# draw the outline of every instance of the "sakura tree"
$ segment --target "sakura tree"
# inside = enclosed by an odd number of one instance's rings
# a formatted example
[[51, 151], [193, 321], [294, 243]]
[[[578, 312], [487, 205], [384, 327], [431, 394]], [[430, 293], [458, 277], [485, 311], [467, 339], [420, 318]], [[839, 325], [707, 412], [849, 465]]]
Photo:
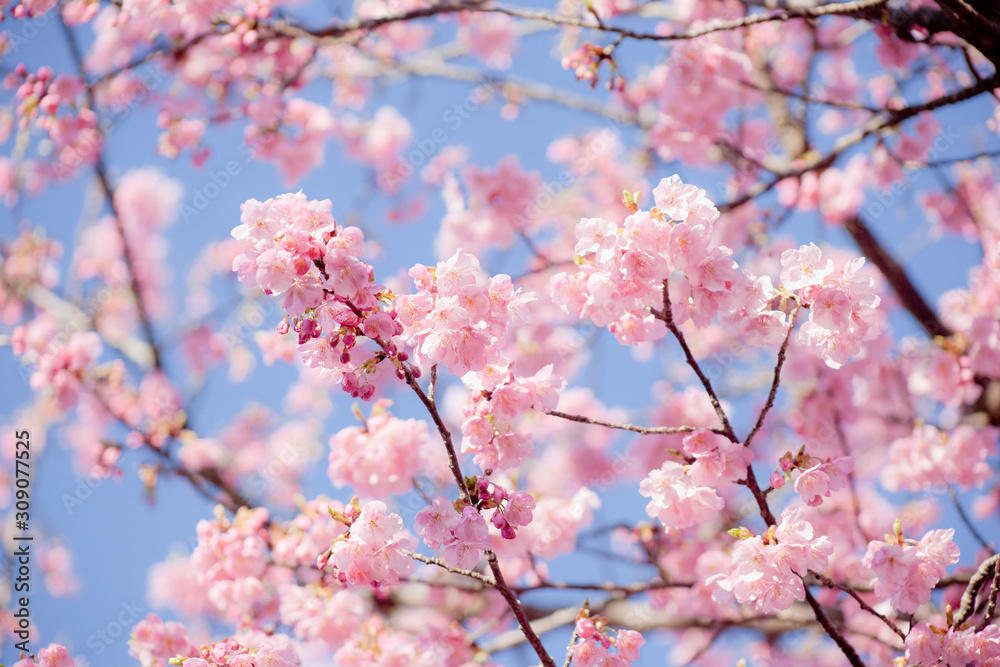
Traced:
[[[383, 665], [991, 665], [1000, 664], [997, 445], [1000, 423], [1000, 190], [993, 173], [1000, 150], [1000, 10], [988, 1], [564, 0], [545, 8], [484, 1], [368, 0], [308, 4], [267, 0], [21, 0], [7, 9], [0, 41], [7, 95], [0, 116], [0, 185], [8, 213], [0, 269], [0, 299], [11, 388], [5, 407], [0, 487], [6, 567], [3, 658], [17, 667]], [[151, 502], [119, 523], [113, 550], [137, 554], [143, 524], [190, 548], [146, 562], [150, 611], [132, 618], [120, 643], [57, 626], [36, 611], [42, 597], [98, 595], [73, 573], [73, 510], [87, 499], [46, 485], [47, 473], [69, 459], [78, 476]]]

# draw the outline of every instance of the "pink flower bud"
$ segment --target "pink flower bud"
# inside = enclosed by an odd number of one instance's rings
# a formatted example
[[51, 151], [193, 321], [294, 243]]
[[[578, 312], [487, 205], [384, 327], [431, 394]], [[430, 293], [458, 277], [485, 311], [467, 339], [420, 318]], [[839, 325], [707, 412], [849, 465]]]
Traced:
[[61, 101], [60, 96], [55, 94], [48, 94], [43, 97], [39, 103], [39, 107], [48, 114], [55, 114]]
[[373, 396], [375, 392], [375, 387], [371, 383], [364, 385], [361, 389], [360, 394], [360, 398], [365, 401], [369, 401]]

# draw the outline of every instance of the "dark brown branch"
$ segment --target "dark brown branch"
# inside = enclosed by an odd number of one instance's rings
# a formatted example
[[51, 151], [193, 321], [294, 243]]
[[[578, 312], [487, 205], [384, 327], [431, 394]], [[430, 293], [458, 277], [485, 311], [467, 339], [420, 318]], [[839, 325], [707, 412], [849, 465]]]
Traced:
[[[99, 153], [95, 165], [95, 172], [107, 203], [112, 212], [115, 226], [122, 241], [122, 250], [123, 260], [128, 270], [130, 288], [134, 295], [140, 323], [149, 346], [154, 368], [162, 369], [160, 354], [153, 332], [150, 318], [144, 302], [135, 271], [135, 262], [124, 226], [114, 201], [114, 190], [109, 181], [103, 157], [103, 146], [98, 149]], [[86, 81], [87, 77], [82, 54], [73, 32], [60, 16], [60, 21], [72, 58], [81, 78]], [[96, 111], [92, 86], [87, 86], [88, 105]], [[101, 138], [103, 144], [103, 132]]]
[[664, 279], [662, 284], [663, 294], [663, 311], [652, 311], [654, 316], [663, 321], [668, 329], [673, 335], [682, 349], [687, 363], [692, 369], [700, 380], [723, 427], [723, 434], [734, 442], [738, 441], [732, 426], [709, 379], [704, 373], [689, 347], [683, 334], [676, 325], [674, 321], [669, 293], [668, 279]]
[[821, 606], [812, 594], [807, 587], [805, 590], [805, 597], [806, 601], [813, 610], [817, 620], [826, 632], [835, 642], [847, 658], [853, 667], [866, 667], [857, 652], [838, 629], [834, 626], [826, 615]]
[[960, 628], [974, 611], [976, 598], [980, 589], [987, 579], [998, 567], [998, 561], [1000, 561], [1000, 553], [982, 562], [977, 570], [970, 579], [961, 599], [960, 607], [953, 617], [952, 628]]
[[859, 216], [855, 216], [844, 223], [845, 229], [855, 242], [862, 254], [876, 266], [884, 276], [899, 298], [902, 305], [931, 337], [939, 336], [946, 337], [953, 333], [941, 322], [936, 313], [928, 304], [914, 286], [905, 270], [877, 240]]
[[950, 21], [949, 29], [977, 49], [1000, 70], [1000, 14], [994, 0], [938, 0], [938, 4]]
[[[553, 660], [544, 647], [540, 638], [532, 628], [523, 608], [504, 578], [495, 553], [487, 550], [486, 554], [494, 579], [493, 586], [503, 597], [520, 626], [523, 633], [545, 667], [556, 667]], [[424, 405], [435, 424], [444, 442], [449, 458], [449, 466], [457, 484], [466, 501], [471, 505], [472, 499], [461, 470], [455, 446], [450, 431], [444, 423], [435, 403], [422, 389], [407, 366], [402, 364], [405, 380]], [[376, 341], [381, 345], [381, 341]]]
[[759, 415], [756, 423], [744, 442], [744, 446], [749, 447], [753, 438], [763, 425], [765, 419], [768, 413], [773, 407], [780, 381], [780, 376], [783, 365], [786, 359], [787, 350], [795, 322], [796, 317], [800, 309], [800, 305], [796, 304], [789, 318], [789, 325], [784, 339], [779, 350], [773, 376], [771, 387], [765, 404]]
[[980, 622], [976, 627], [976, 632], [981, 632], [993, 620], [997, 602], [998, 594], [1000, 594], [1000, 565], [994, 564], [994, 574], [990, 591], [988, 595], [988, 602], [983, 617]]
[[556, 667], [554, 660], [549, 655], [543, 645], [540, 638], [533, 628], [523, 608], [511, 589], [506, 583], [496, 555], [493, 551], [487, 551], [486, 555], [492, 572], [496, 581], [495, 586], [508, 605], [517, 620], [521, 630], [545, 667]]
[[462, 495], [468, 504], [472, 505], [472, 499], [461, 470], [453, 440], [450, 431], [444, 423], [435, 404], [422, 389], [410, 370], [404, 363], [403, 368], [405, 375], [405, 380], [424, 405], [434, 422], [436, 427], [444, 442], [449, 458], [449, 467]]
[[898, 626], [885, 616], [874, 609], [851, 587], [835, 582], [823, 574], [810, 571], [810, 573], [822, 582], [827, 587], [845, 592], [853, 598], [861, 607], [864, 610], [878, 618], [897, 634], [905, 642], [906, 636]]

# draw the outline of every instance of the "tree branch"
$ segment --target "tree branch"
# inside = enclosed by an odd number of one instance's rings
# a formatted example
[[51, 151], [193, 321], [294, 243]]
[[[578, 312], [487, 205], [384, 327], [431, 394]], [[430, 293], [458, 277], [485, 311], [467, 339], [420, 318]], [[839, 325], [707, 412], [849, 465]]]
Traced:
[[800, 310], [800, 306], [797, 302], [789, 318], [789, 325], [785, 337], [779, 350], [773, 376], [773, 379], [766, 403], [761, 411], [753, 428], [747, 437], [744, 442], [744, 446], [749, 447], [753, 438], [762, 426], [768, 413], [773, 407], [780, 381], [780, 376], [783, 365], [786, 359], [787, 350], [797, 315]]
[[[952, 628], [958, 628], [964, 624], [974, 611], [976, 598], [980, 589], [988, 577], [998, 569], [998, 562], [1000, 562], [1000, 554], [996, 554], [982, 562], [977, 570], [970, 579], [961, 599], [960, 607], [953, 617]], [[994, 582], [996, 577], [994, 573]]]
[[608, 428], [622, 430], [644, 434], [668, 434], [685, 433], [703, 430], [707, 430], [721, 434], [725, 434], [724, 430], [716, 428], [693, 426], [675, 426], [645, 427], [628, 424], [609, 422], [580, 415], [576, 415], [553, 410], [544, 412], [544, 414], [580, 423], [604, 426]]

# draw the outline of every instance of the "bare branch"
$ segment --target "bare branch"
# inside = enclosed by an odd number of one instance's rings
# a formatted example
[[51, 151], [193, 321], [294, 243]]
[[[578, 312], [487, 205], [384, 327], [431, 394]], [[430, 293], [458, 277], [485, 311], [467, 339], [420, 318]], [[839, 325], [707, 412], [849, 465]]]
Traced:
[[495, 587], [496, 583], [493, 579], [479, 572], [472, 570], [468, 570], [451, 566], [441, 559], [426, 556], [417, 552], [410, 552], [409, 556], [417, 561], [437, 566], [449, 572], [471, 578], [481, 582], [491, 587]]
[[996, 581], [995, 570], [999, 570], [1000, 554], [996, 554], [982, 562], [977, 570], [970, 579], [961, 599], [960, 607], [953, 617], [952, 628], [958, 628], [964, 624], [974, 611], [976, 598], [980, 589], [990, 575], [993, 574]]
[[786, 359], [787, 350], [794, 327], [796, 317], [800, 310], [800, 305], [796, 304], [789, 318], [789, 325], [785, 337], [779, 350], [773, 376], [773, 379], [767, 400], [759, 415], [756, 423], [744, 442], [744, 446], [749, 447], [753, 438], [763, 425], [765, 419], [768, 413], [772, 409], [780, 381], [780, 376], [782, 368]]
[[613, 429], [622, 430], [644, 434], [671, 434], [692, 432], [702, 430], [707, 430], [721, 434], [725, 434], [724, 430], [717, 428], [694, 426], [675, 426], [645, 427], [628, 424], [609, 422], [580, 415], [576, 415], [553, 410], [543, 413], [548, 415], [580, 423], [598, 425]]
[[663, 311], [653, 311], [654, 316], [662, 320], [678, 342], [684, 354], [687, 363], [692, 369], [700, 380], [723, 427], [723, 433], [734, 442], [738, 441], [733, 428], [709, 379], [704, 373], [689, 347], [683, 334], [674, 322], [671, 300], [670, 302], [668, 279], [664, 279], [662, 286], [663, 294]]
[[863, 609], [879, 619], [891, 629], [905, 642], [906, 636], [898, 626], [885, 616], [874, 609], [851, 587], [835, 582], [826, 576], [820, 573], [810, 571], [810, 573], [822, 582], [827, 587], [842, 591], [851, 596]]

